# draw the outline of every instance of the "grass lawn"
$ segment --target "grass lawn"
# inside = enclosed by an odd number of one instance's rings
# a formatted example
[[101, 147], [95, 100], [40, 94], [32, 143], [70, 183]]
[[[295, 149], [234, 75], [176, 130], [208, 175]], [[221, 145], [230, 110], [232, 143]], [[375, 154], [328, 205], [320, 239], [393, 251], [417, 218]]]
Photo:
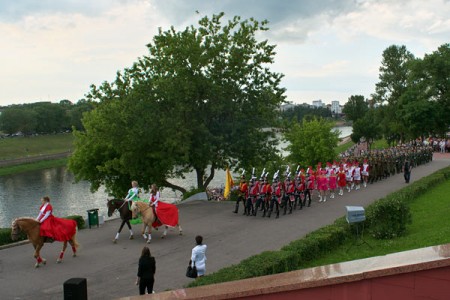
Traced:
[[67, 165], [67, 158], [61, 158], [63, 159], [58, 159], [41, 161], [32, 163], [16, 165], [14, 166], [1, 167], [0, 170], [0, 176], [3, 176], [13, 174], [21, 173], [25, 172], [45, 169], [64, 166]]
[[305, 268], [318, 266], [382, 255], [414, 249], [436, 245], [450, 243], [450, 228], [448, 218], [450, 214], [450, 182], [447, 181], [442, 184], [432, 189], [428, 193], [417, 198], [410, 205], [413, 220], [412, 224], [408, 225], [408, 231], [405, 236], [390, 240], [377, 240], [373, 238], [368, 234], [364, 234], [364, 239], [371, 247], [364, 244], [358, 246], [354, 244], [356, 240], [349, 240], [343, 245], [332, 252], [319, 259], [304, 264], [300, 268]]
[[335, 149], [335, 153], [339, 153], [338, 154], [343, 152], [347, 150], [354, 145], [354, 144], [351, 140], [343, 144], [336, 147]]
[[73, 150], [73, 143], [74, 139], [72, 134], [57, 134], [55, 135], [46, 135], [26, 137], [22, 137], [6, 138], [0, 139], [0, 160], [14, 159], [23, 157], [50, 154], [61, 153]]
[[372, 150], [377, 149], [382, 149], [389, 148], [389, 146], [386, 140], [383, 138], [384, 139], [380, 139], [373, 142], [373, 144], [371, 144], [371, 148]]

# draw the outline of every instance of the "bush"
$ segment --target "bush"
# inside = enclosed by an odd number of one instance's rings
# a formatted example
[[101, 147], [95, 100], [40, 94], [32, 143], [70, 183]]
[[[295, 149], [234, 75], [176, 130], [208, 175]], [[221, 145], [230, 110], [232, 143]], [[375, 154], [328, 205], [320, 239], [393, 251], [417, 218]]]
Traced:
[[68, 216], [64, 218], [67, 219], [71, 219], [76, 221], [77, 223], [78, 230], [79, 229], [84, 229], [85, 227], [85, 222], [82, 216], [78, 215], [71, 215], [73, 216]]
[[191, 187], [191, 189], [190, 190], [185, 192], [182, 196], [182, 200], [184, 200], [190, 197], [191, 196], [201, 192], [205, 192], [205, 189], [201, 188], [197, 188]]
[[406, 204], [404, 200], [407, 197], [402, 197], [398, 195], [393, 195], [379, 200], [372, 205], [370, 205], [366, 211], [367, 220], [369, 225], [370, 231], [373, 236], [378, 239], [389, 239], [404, 235], [406, 232], [406, 225], [411, 223], [412, 219], [410, 209]]
[[230, 193], [229, 200], [232, 201], [237, 201], [237, 200], [239, 196], [239, 190], [232, 190]]
[[[0, 228], [0, 245], [4, 245], [13, 243], [16, 242], [11, 239], [11, 228]], [[18, 241], [25, 240], [27, 239], [27, 235], [22, 232], [21, 232], [18, 237]]]
[[283, 251], [291, 251], [299, 255], [299, 263], [296, 269], [302, 266], [302, 263], [308, 262], [319, 257], [323, 254], [331, 251], [344, 242], [349, 231], [345, 228], [349, 225], [340, 222], [340, 223], [335, 222], [335, 224], [323, 227], [307, 235], [302, 239], [294, 241], [280, 249]]

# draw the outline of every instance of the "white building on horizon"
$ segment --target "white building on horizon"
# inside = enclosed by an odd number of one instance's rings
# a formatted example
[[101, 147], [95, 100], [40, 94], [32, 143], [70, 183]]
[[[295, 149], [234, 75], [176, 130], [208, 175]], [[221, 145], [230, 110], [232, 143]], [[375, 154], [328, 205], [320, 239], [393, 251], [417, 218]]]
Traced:
[[331, 102], [331, 110], [332, 114], [341, 114], [342, 112], [342, 111], [339, 101], [335, 100]]
[[312, 106], [316, 107], [317, 108], [318, 108], [324, 107], [324, 104], [321, 99], [317, 100], [313, 100], [312, 102]]

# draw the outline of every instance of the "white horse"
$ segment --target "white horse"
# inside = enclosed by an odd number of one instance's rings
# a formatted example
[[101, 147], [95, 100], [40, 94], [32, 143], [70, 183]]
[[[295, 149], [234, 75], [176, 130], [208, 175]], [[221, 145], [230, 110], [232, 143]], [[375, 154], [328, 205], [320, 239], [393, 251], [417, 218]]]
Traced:
[[[141, 214], [143, 223], [142, 233], [143, 237], [147, 240], [147, 243], [150, 243], [152, 238], [151, 236], [152, 228], [152, 224], [157, 220], [157, 216], [154, 213], [152, 208], [146, 203], [138, 201], [133, 201], [132, 206], [131, 204], [132, 218], [136, 218], [139, 212]], [[164, 228], [163, 234], [160, 238], [165, 238], [167, 234], [168, 225], [163, 224]], [[179, 223], [174, 227], [177, 227], [179, 231], [179, 235], [182, 235], [182, 228]], [[148, 229], [148, 235], [144, 232], [147, 227]]]

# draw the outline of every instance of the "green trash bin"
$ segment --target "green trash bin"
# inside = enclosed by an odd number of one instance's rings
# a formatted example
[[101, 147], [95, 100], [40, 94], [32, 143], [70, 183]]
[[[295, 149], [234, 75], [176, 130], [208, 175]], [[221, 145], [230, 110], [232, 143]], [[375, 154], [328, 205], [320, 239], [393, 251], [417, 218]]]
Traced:
[[97, 227], [99, 227], [99, 223], [98, 212], [99, 209], [89, 209], [91, 210], [87, 210], [88, 216], [88, 224], [90, 229], [91, 227], [92, 226], [97, 225]]

